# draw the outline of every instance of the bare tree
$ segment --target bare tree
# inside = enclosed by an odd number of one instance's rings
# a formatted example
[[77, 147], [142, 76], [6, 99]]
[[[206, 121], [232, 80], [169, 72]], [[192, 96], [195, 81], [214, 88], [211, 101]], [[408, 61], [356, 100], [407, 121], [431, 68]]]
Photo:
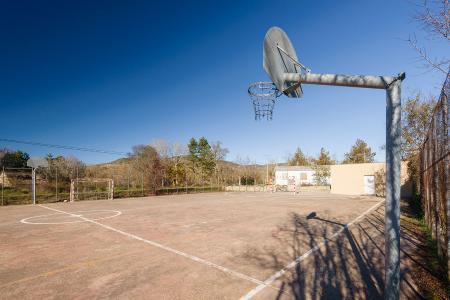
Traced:
[[227, 155], [229, 152], [229, 150], [228, 149], [223, 147], [221, 142], [219, 141], [212, 143], [211, 147], [214, 158], [216, 162], [222, 160], [224, 160]]
[[223, 147], [221, 142], [217, 140], [217, 142], [212, 143], [211, 148], [215, 163], [215, 175], [218, 181], [219, 181], [221, 176], [223, 178], [224, 166], [223, 162], [226, 156], [229, 152], [229, 150], [228, 149]]
[[161, 163], [160, 158], [158, 153], [152, 146], [148, 145], [138, 145], [133, 147], [133, 152], [130, 157], [134, 158], [133, 163], [134, 170], [138, 171], [138, 172], [142, 179], [142, 183], [146, 182], [148, 187], [155, 191], [157, 184], [161, 178]]
[[[420, 11], [415, 15], [414, 19], [421, 24], [424, 31], [428, 33], [431, 38], [436, 38], [443, 41], [448, 47], [450, 40], [450, 11], [449, 0], [440, 0], [430, 1], [424, 0], [420, 6]], [[414, 34], [407, 39], [413, 49], [417, 52], [421, 60], [424, 61], [427, 66], [433, 69], [441, 72], [447, 75], [450, 67], [450, 59], [447, 57], [439, 58], [433, 58], [427, 51], [426, 47], [420, 46], [415, 34]]]
[[161, 159], [163, 159], [174, 156], [173, 155], [173, 145], [169, 142], [163, 139], [156, 139], [152, 141], [150, 145], [157, 151]]
[[53, 157], [50, 153], [47, 157], [49, 168], [42, 169], [42, 173], [45, 174], [45, 177], [50, 180], [55, 180], [57, 175], [59, 181], [68, 182], [72, 179], [85, 177], [87, 173], [86, 166], [82, 161], [77, 158], [73, 156], [63, 157], [65, 156], [61, 156]]
[[171, 168], [172, 182], [177, 186], [178, 186], [181, 179], [186, 177], [186, 168], [183, 162], [185, 157], [187, 153], [187, 149], [186, 146], [180, 143], [174, 143], [172, 146], [171, 155], [172, 153], [171, 162]]

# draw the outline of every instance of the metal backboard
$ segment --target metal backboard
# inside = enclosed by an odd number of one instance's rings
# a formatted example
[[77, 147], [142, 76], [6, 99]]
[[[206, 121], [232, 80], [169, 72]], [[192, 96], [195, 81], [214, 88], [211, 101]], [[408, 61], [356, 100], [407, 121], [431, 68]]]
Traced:
[[290, 40], [284, 31], [278, 27], [272, 27], [267, 32], [264, 39], [263, 52], [263, 67], [279, 90], [289, 97], [296, 98], [301, 97], [303, 93], [300, 82], [286, 82], [284, 79], [284, 73], [301, 73], [304, 68], [299, 62], [296, 52]]
[[28, 166], [32, 168], [44, 167], [48, 167], [48, 162], [46, 158], [40, 157], [30, 157], [27, 162], [27, 166]]

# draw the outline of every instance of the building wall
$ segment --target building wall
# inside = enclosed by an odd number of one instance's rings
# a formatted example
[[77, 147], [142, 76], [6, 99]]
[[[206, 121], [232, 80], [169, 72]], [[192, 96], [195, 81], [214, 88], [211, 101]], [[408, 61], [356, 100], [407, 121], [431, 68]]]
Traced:
[[[285, 171], [277, 170], [275, 173], [275, 184], [278, 185], [289, 185], [289, 179], [295, 179], [295, 183], [296, 185], [303, 184], [314, 184], [314, 171], [305, 170], [303, 171]], [[307, 174], [306, 175], [306, 179], [302, 180], [301, 177], [301, 173]], [[287, 178], [283, 179], [283, 173], [287, 173]]]
[[[385, 172], [385, 163], [363, 163], [361, 164], [352, 164], [332, 165], [330, 169], [331, 173], [331, 193], [351, 195], [360, 195], [364, 194], [364, 175], [374, 175], [378, 171]], [[409, 181], [407, 170], [407, 163], [402, 161], [401, 170], [402, 197], [408, 198], [412, 196], [412, 187]]]

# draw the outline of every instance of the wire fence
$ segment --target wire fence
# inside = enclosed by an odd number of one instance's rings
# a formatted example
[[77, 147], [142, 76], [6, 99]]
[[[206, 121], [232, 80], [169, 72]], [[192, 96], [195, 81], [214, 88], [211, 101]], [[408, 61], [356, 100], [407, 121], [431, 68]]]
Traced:
[[450, 163], [449, 128], [449, 100], [450, 72], [445, 82], [438, 102], [435, 108], [425, 140], [420, 152], [420, 194], [426, 222], [432, 233], [433, 238], [437, 241], [438, 252], [441, 257], [447, 261], [448, 270], [450, 270], [450, 247], [449, 243], [450, 239], [450, 228], [449, 224], [450, 210], [450, 178], [449, 167]]
[[[164, 195], [198, 193], [224, 191], [226, 184], [223, 180], [210, 178], [208, 181], [199, 179], [195, 180], [179, 180], [177, 185], [169, 184], [163, 180], [156, 183], [148, 180], [144, 174], [138, 174], [135, 172], [113, 172], [115, 171], [97, 173], [87, 172], [81, 177], [66, 177], [57, 174], [63, 174], [65, 170], [57, 169], [42, 169], [38, 168], [36, 171], [36, 203], [65, 202], [72, 200], [78, 201], [85, 200], [98, 200], [115, 198], [142, 197], [153, 195]], [[4, 167], [0, 169], [0, 205], [29, 204], [33, 204], [32, 191], [32, 168], [8, 168]], [[71, 200], [71, 188], [74, 195]], [[78, 174], [76, 170], [73, 174]]]
[[[205, 177], [201, 173], [182, 176], [173, 181], [169, 181], [163, 174], [155, 174], [151, 176], [147, 173], [128, 165], [108, 166], [104, 168], [93, 168], [82, 166], [77, 167], [72, 165], [63, 167], [52, 165], [48, 168], [36, 168], [36, 203], [64, 202], [73, 201], [110, 199], [137, 197], [144, 197], [154, 195], [161, 195], [184, 194], [229, 191], [269, 191], [266, 181], [248, 175], [224, 174], [219, 172]], [[32, 168], [17, 168], [1, 167], [0, 172], [0, 205], [33, 204], [32, 185]]]

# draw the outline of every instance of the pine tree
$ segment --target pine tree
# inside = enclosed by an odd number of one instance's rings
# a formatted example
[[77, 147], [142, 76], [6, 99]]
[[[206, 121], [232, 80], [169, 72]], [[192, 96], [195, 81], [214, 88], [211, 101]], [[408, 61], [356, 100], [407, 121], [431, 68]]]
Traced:
[[299, 147], [296, 150], [296, 151], [292, 157], [288, 160], [288, 165], [293, 166], [307, 166], [311, 165], [311, 160], [306, 156], [304, 154]]
[[350, 151], [351, 152], [345, 153], [345, 158], [343, 162], [344, 164], [357, 163], [369, 163], [374, 162], [374, 158], [376, 154], [374, 151], [373, 153], [371, 149], [365, 141], [361, 139], [357, 139], [355, 143], [352, 147]]

